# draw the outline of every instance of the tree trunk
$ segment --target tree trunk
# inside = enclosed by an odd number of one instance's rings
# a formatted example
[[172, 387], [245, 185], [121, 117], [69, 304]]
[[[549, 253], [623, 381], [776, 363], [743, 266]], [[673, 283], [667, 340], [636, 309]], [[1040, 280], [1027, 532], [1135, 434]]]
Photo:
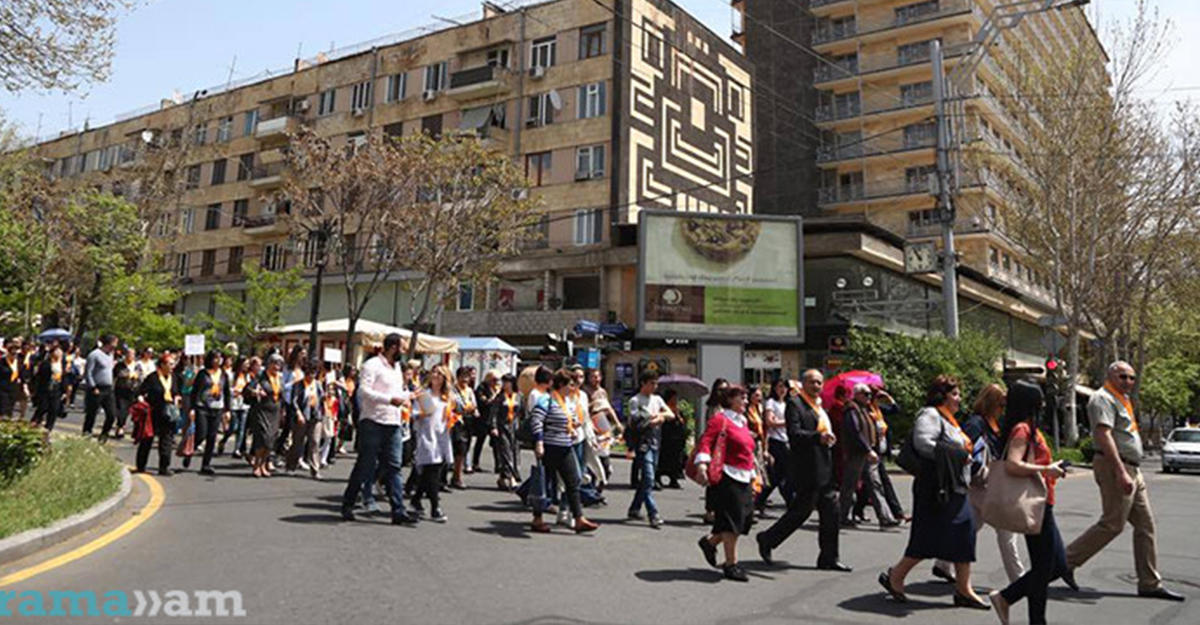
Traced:
[[1079, 374], [1080, 346], [1080, 331], [1077, 321], [1073, 320], [1068, 329], [1069, 334], [1068, 341], [1068, 363], [1067, 388], [1065, 392], [1065, 413], [1064, 424], [1066, 446], [1076, 446], [1079, 436], [1076, 409], [1076, 396], [1075, 387]]
[[430, 283], [425, 290], [425, 296], [419, 314], [415, 315], [410, 325], [411, 333], [406, 357], [406, 361], [414, 359], [416, 352], [417, 344], [419, 337], [419, 324], [423, 322], [428, 312], [434, 284]]
[[309, 360], [315, 365], [319, 365], [321, 361], [321, 357], [318, 351], [318, 327], [321, 293], [325, 263], [322, 261], [317, 264], [317, 271], [313, 288], [312, 303], [310, 314], [309, 351]]
[[341, 364], [344, 366], [354, 358], [354, 352], [356, 345], [354, 338], [356, 330], [356, 326], [360, 313], [351, 308], [348, 319], [348, 324]]
[[79, 316], [78, 325], [75, 331], [74, 341], [76, 345], [82, 345], [82, 340], [90, 315], [93, 302], [98, 301], [100, 294], [102, 282], [102, 273], [98, 271], [95, 274], [90, 297], [81, 303]]

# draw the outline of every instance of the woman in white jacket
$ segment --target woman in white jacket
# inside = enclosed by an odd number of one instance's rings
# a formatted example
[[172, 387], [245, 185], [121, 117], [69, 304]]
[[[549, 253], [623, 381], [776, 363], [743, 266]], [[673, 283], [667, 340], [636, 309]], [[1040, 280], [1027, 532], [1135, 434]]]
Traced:
[[423, 494], [429, 499], [431, 507], [431, 520], [441, 523], [447, 522], [447, 518], [440, 508], [441, 477], [444, 467], [454, 461], [450, 432], [461, 416], [454, 412], [454, 402], [449, 384], [450, 374], [446, 366], [438, 366], [430, 372], [425, 385], [414, 406], [414, 417], [412, 433], [416, 440], [415, 463], [420, 473], [420, 480], [412, 499], [412, 506], [418, 517], [424, 513], [420, 501]]

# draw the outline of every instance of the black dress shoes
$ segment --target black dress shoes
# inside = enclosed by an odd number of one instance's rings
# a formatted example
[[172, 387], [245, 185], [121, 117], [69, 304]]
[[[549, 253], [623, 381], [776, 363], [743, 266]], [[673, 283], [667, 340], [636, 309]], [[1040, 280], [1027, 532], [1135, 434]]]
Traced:
[[1140, 589], [1137, 594], [1140, 597], [1182, 602], [1186, 600], [1185, 596], [1179, 593], [1169, 590], [1164, 587], [1157, 588], [1159, 589], [1145, 591]]
[[820, 570], [843, 572], [852, 572], [852, 568], [849, 566], [839, 561], [834, 561], [832, 562], [818, 563], [816, 567]]

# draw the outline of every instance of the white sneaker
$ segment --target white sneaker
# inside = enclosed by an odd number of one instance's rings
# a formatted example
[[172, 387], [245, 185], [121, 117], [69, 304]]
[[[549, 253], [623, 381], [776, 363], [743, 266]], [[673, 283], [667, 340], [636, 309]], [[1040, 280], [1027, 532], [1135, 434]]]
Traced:
[[310, 470], [310, 466], [305, 460], [301, 459], [300, 461], [299, 459], [299, 467], [303, 470]]

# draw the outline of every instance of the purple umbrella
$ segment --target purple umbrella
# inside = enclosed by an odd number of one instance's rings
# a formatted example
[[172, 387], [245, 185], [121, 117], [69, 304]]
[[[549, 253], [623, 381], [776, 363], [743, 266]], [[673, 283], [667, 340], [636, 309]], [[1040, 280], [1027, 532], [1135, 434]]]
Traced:
[[660, 391], [667, 389], [673, 389], [678, 393], [686, 397], [695, 397], [702, 396], [708, 393], [709, 389], [707, 385], [701, 380], [692, 376], [677, 374], [670, 374], [658, 377], [658, 386]]

